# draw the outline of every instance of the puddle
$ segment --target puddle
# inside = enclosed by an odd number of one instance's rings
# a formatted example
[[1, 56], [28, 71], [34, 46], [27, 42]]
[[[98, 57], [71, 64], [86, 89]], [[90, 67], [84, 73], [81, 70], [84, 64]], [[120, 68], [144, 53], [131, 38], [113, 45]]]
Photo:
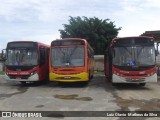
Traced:
[[[138, 111], [136, 112], [141, 111], [159, 111], [160, 109], [160, 99], [156, 98], [148, 100], [142, 99], [141, 100], [132, 98], [128, 99], [124, 99], [124, 98], [118, 96], [116, 92], [113, 91], [111, 92], [115, 99], [115, 100], [112, 101], [117, 104], [118, 107], [119, 105], [120, 109], [115, 110], [118, 111], [136, 111], [134, 112]], [[127, 117], [125, 118], [121, 117], [117, 119], [120, 120], [135, 120], [135, 117]], [[149, 118], [152, 118], [150, 117], [136, 117], [136, 120], [145, 120]]]
[[64, 99], [69, 100], [74, 99], [79, 96], [77, 94], [73, 94], [71, 95], [54, 95], [55, 98]]
[[0, 100], [4, 100], [6, 98], [12, 97], [14, 95], [21, 94], [27, 91], [28, 88], [26, 87], [19, 87], [17, 88], [18, 92], [7, 94], [0, 94]]
[[45, 106], [43, 105], [39, 105], [35, 106], [37, 108], [41, 108]]
[[90, 97], [78, 97], [80, 98], [75, 98], [76, 100], [85, 101], [90, 101], [94, 100]]
[[90, 97], [80, 97], [76, 94], [72, 94], [70, 95], [54, 95], [55, 98], [67, 100], [75, 100], [86, 101], [90, 101], [94, 100]]
[[[160, 109], [160, 99], [143, 100], [137, 100], [132, 98], [131, 100], [125, 99], [118, 97], [120, 98], [118, 98], [115, 100], [113, 101], [121, 108], [116, 111], [138, 111], [136, 112], [141, 111], [159, 111]], [[117, 120], [135, 120], [135, 117], [129, 117], [125, 118], [121, 117]], [[136, 117], [136, 120], [145, 120], [149, 118], [150, 117]]]
[[[116, 111], [159, 111], [160, 109], [160, 99], [143, 100], [139, 100], [133, 99], [133, 98], [129, 100], [128, 99], [124, 99], [119, 97], [115, 100], [114, 101], [116, 104], [117, 102], [117, 105], [121, 108]], [[136, 120], [144, 120], [148, 118], [145, 117], [136, 117]], [[135, 120], [135, 117], [128, 117], [124, 119], [127, 120], [133, 120], [131, 119]], [[121, 117], [117, 120], [125, 120], [123, 119], [125, 118]]]
[[119, 107], [120, 105], [121, 109], [119, 110], [124, 111], [130, 111], [129, 107], [130, 109], [130, 107], [137, 108], [136, 111], [152, 111], [150, 110], [155, 111], [159, 111], [160, 109], [160, 99], [143, 100], [137, 100], [132, 98], [131, 100], [119, 98], [118, 98], [115, 100], [113, 101], [116, 102]]

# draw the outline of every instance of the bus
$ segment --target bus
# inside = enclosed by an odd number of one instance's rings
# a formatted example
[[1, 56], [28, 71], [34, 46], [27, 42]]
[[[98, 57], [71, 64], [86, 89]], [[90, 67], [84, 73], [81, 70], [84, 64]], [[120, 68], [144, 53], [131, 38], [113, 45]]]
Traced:
[[142, 36], [139, 36], [135, 37], [128, 37], [116, 38], [114, 39], [109, 43], [107, 48], [105, 52], [104, 59], [104, 67], [105, 75], [112, 83], [114, 85], [117, 83], [136, 83], [140, 85], [141, 86], [146, 86], [144, 85], [148, 82], [157, 82], [156, 63], [156, 57], [154, 43], [154, 39], [151, 37]]
[[51, 42], [50, 56], [49, 63], [49, 80], [51, 81], [55, 81], [63, 83], [64, 82], [79, 82], [88, 83], [89, 80], [93, 77], [94, 67], [94, 52], [93, 50], [87, 41], [87, 40], [79, 38], [65, 38], [61, 39], [55, 40]]
[[5, 73], [5, 77], [4, 77], [6, 80], [17, 81], [21, 82], [22, 84], [31, 83], [38, 81], [47, 80], [49, 76], [49, 52], [50, 48], [49, 46], [39, 42], [29, 41], [14, 41], [12, 42], [8, 42], [7, 46], [5, 52], [6, 50]]

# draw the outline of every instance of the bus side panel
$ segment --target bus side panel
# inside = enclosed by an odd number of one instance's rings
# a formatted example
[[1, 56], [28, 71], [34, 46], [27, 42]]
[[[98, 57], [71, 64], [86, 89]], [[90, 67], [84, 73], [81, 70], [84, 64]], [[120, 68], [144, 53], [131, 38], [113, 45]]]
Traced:
[[[86, 65], [84, 66], [88, 67], [85, 69], [88, 70], [88, 75], [89, 73], [88, 80], [92, 78], [93, 78], [94, 70], [95, 63], [94, 56], [94, 52], [88, 45], [86, 48], [87, 53], [86, 51], [86, 58], [85, 56], [86, 62], [85, 61]], [[88, 47], [88, 48], [87, 49], [87, 47]]]
[[53, 73], [52, 66], [52, 62], [51, 64], [52, 60], [51, 57], [52, 51], [50, 47], [49, 58], [49, 81], [54, 81], [54, 75], [52, 75]]
[[49, 54], [48, 56], [49, 52], [46, 47], [43, 52], [43, 50], [40, 50], [40, 58], [39, 62], [40, 60], [39, 74], [39, 80], [43, 80], [48, 79], [49, 69], [49, 62], [48, 64]]
[[94, 67], [95, 63], [94, 58], [89, 58], [89, 64], [88, 65], [89, 69], [88, 74], [89, 72], [89, 78], [88, 79], [92, 78], [94, 73]]

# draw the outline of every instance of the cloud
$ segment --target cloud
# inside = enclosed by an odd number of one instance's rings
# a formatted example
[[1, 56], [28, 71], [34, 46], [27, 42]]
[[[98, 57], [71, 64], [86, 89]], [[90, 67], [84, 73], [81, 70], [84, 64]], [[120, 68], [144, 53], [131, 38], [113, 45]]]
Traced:
[[34, 35], [28, 36], [30, 35], [26, 36], [22, 36], [15, 38], [16, 37], [12, 38], [8, 38], [7, 40], [1, 40], [0, 45], [0, 54], [2, 49], [6, 49], [7, 43], [11, 41], [34, 41], [41, 42], [45, 44], [50, 45], [52, 41], [60, 38], [60, 34], [58, 32], [56, 33], [44, 34]]
[[152, 8], [154, 7], [159, 8], [160, 6], [160, 1], [158, 0], [131, 0], [133, 1], [127, 0], [115, 0], [117, 1], [109, 0], [99, 0], [101, 1], [95, 0], [91, 0], [93, 1], [87, 0], [77, 0], [79, 1], [71, 0], [3, 0], [5, 1], [1, 1], [0, 8], [0, 19], [4, 19], [10, 22], [20, 21], [18, 22], [43, 22], [50, 23], [60, 21], [67, 21], [69, 15], [70, 16], [88, 16], [92, 17], [94, 16], [107, 18], [112, 17], [112, 13], [114, 15], [127, 15], [133, 12], [142, 11], [146, 8]]
[[105, 0], [100, 1], [96, 0], [91, 1], [89, 0], [77, 0], [79, 1], [71, 0], [3, 0], [5, 1], [1, 1], [0, 8], [0, 16], [4, 18], [6, 20], [11, 22], [16, 20], [21, 21], [29, 22], [30, 21], [35, 21], [50, 22], [51, 20], [55, 21], [56, 20], [66, 19], [66, 17], [71, 16], [83, 16], [88, 15], [93, 16], [97, 15], [95, 13], [105, 12], [106, 6], [107, 6], [108, 11], [106, 12], [112, 11], [113, 7], [115, 6], [114, 10], [116, 7], [116, 5], [112, 5], [113, 1], [109, 0], [105, 1]]
[[144, 3], [144, 7], [153, 8], [160, 8], [160, 1], [158, 0], [146, 0]]
[[129, 12], [140, 11], [146, 9], [150, 9], [151, 11], [157, 8], [160, 8], [160, 1], [158, 0], [131, 0], [133, 1], [129, 0], [124, 0], [119, 4], [121, 4], [121, 8], [122, 7], [124, 11]]
[[160, 1], [158, 0], [113, 0], [83, 0], [5, 0], [1, 0], [0, 9], [0, 27], [1, 25], [0, 34], [0, 39], [4, 40], [2, 43], [6, 40], [19, 40], [23, 39], [24, 40], [29, 39], [38, 41], [47, 42], [45, 40], [51, 41], [53, 36], [53, 39], [59, 38], [59, 29], [63, 29], [62, 24], [67, 24], [70, 16], [77, 17], [75, 16], [97, 17], [101, 19], [105, 19], [109, 18], [111, 21], [115, 21], [116, 27], [122, 27], [119, 36], [137, 35], [141, 35], [144, 31], [149, 30], [159, 29], [159, 21]]
[[23, 21], [34, 21], [38, 20], [43, 21], [48, 20], [49, 16], [50, 16], [54, 15], [55, 9], [59, 6], [61, 6], [61, 4], [58, 5], [59, 2], [48, 0], [16, 0], [4, 0], [6, 1], [1, 1], [0, 8], [0, 16], [4, 17], [7, 21], [12, 21], [16, 20]]
[[60, 38], [60, 34], [58, 32], [56, 33], [44, 34], [40, 35], [26, 36], [20, 39], [22, 40], [26, 40], [37, 41], [37, 42], [41, 41], [41, 42], [46, 44], [49, 45], [50, 45], [52, 41]]

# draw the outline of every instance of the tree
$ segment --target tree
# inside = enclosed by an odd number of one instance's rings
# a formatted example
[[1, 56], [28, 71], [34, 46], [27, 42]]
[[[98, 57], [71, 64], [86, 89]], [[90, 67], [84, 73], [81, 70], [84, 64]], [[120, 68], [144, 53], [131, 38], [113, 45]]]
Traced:
[[71, 17], [70, 15], [69, 24], [63, 24], [64, 28], [64, 30], [59, 30], [61, 35], [61, 38], [67, 38], [71, 37], [82, 38], [86, 39], [93, 48], [95, 52], [95, 54], [104, 54], [104, 50], [107, 43], [118, 35], [118, 31], [122, 29], [120, 28], [121, 27], [117, 28], [116, 27], [113, 22], [108, 19], [103, 20], [96, 17], [92, 18], [82, 17], [82, 18], [78, 16], [79, 17]]

